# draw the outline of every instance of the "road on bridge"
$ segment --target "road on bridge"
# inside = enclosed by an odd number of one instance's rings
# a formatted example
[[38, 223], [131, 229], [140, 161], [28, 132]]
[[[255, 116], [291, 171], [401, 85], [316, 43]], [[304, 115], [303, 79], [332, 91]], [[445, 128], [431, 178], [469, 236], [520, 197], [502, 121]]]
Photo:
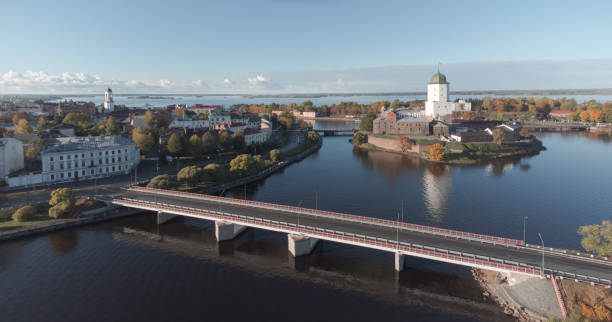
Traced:
[[[365, 235], [397, 242], [415, 244], [453, 251], [523, 263], [534, 269], [541, 269], [542, 254], [540, 250], [519, 245], [511, 245], [507, 243], [496, 243], [465, 239], [424, 232], [405, 229], [404, 227], [383, 225], [365, 221], [364, 222], [345, 220], [330, 216], [324, 216], [298, 212], [288, 209], [258, 207], [246, 204], [237, 204], [231, 203], [229, 198], [207, 199], [196, 199], [198, 195], [191, 196], [162, 194], [152, 191], [128, 190], [115, 197], [148, 202], [160, 203], [175, 207], [195, 208], [204, 211], [229, 213], [294, 224], [303, 227], [312, 227], [344, 232], [359, 235]], [[559, 254], [545, 254], [545, 272], [554, 272], [556, 276], [575, 277], [580, 280], [589, 281], [589, 276], [604, 280], [602, 284], [612, 284], [612, 263], [569, 255]]]

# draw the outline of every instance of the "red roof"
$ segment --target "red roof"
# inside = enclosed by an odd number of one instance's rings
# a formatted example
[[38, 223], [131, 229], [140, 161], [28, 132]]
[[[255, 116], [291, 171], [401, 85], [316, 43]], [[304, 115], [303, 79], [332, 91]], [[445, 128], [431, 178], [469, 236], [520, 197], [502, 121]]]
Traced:
[[555, 115], [566, 115], [571, 114], [574, 112], [570, 110], [557, 110], [555, 111], [551, 111], [550, 114]]

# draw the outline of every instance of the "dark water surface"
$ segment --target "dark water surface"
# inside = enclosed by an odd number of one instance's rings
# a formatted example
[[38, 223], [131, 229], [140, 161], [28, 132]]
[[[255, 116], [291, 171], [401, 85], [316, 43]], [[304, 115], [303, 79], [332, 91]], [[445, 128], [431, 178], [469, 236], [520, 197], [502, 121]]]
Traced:
[[[500, 308], [482, 299], [481, 292], [467, 268], [412, 258], [406, 260], [407, 271], [394, 273], [392, 254], [323, 241], [311, 256], [295, 259], [288, 255], [286, 234], [249, 229], [235, 240], [216, 244], [213, 223], [189, 218], [177, 219], [158, 227], [153, 216], [143, 215], [0, 244], [0, 321], [237, 321], [361, 321], [506, 320]], [[610, 219], [612, 180], [612, 142], [599, 138], [576, 134], [548, 134], [540, 136], [548, 150], [534, 157], [475, 166], [455, 167], [433, 165], [394, 154], [353, 150], [346, 137], [326, 138], [319, 152], [262, 181], [246, 187], [246, 198], [264, 201], [319, 208], [395, 220], [404, 200], [404, 221], [522, 239], [522, 218], [527, 215], [527, 241], [537, 243], [537, 232], [541, 232], [548, 246], [579, 248], [578, 226]], [[243, 187], [227, 193], [236, 198], [245, 198]]]

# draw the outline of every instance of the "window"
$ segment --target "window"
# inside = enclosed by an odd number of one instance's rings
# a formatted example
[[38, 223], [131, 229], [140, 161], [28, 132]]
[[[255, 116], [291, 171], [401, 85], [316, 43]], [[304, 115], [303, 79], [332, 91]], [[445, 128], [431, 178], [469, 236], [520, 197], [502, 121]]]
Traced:
[[105, 155], [108, 155], [108, 151], [105, 151]]
[[109, 168], [108, 167], [106, 168], [105, 169], [107, 173], [109, 172]]
[[50, 158], [51, 163], [52, 162], [54, 161], [54, 157], [52, 155]]
[[93, 167], [94, 165], [94, 161], [92, 160], [90, 160], [90, 166]]
[[50, 170], [53, 171], [54, 170], [54, 166], [52, 163], [50, 166]]
[[99, 159], [99, 164], [102, 164], [102, 159]]
[[56, 179], [55, 178], [54, 175], [51, 175], [50, 178], [52, 180]]
[[67, 164], [67, 168], [70, 169], [71, 167], [71, 162], [68, 162]]
[[115, 154], [115, 150], [112, 150], [112, 154], [114, 155]]
[[94, 155], [93, 151], [91, 154], [90, 152], [90, 157], [93, 157]]
[[82, 174], [84, 177], [85, 173], [85, 170], [82, 170]]
[[125, 161], [128, 161], [128, 157], [126, 155], [125, 157]]
[[64, 177], [64, 173], [61, 173], [60, 176], [63, 180]]
[[83, 159], [81, 162], [81, 166], [84, 167], [85, 167], [85, 162]]
[[72, 177], [72, 173], [70, 172], [68, 172], [68, 176], [69, 178]]
[[70, 160], [71, 159], [71, 155], [67, 155], [67, 159]]
[[115, 163], [115, 158], [113, 156], [112, 161], [112, 163]]
[[60, 163], [60, 169], [64, 169], [64, 163]]
[[109, 159], [107, 157], [105, 160], [106, 165], [107, 164], [109, 163]]
[[85, 154], [81, 154], [81, 158], [85, 158]]
[[102, 154], [102, 152], [99, 152], [99, 156], [103, 155]]
[[94, 174], [94, 170], [92, 168], [90, 171], [90, 174], [94, 175], [92, 174]]
[[112, 169], [112, 171], [115, 171], [115, 166], [113, 166]]
[[60, 156], [60, 160], [63, 160], [63, 156]]
[[118, 167], [118, 170], [121, 170], [122, 168], [122, 166], [120, 164]]
[[78, 157], [77, 153], [76, 155], [75, 153], [74, 158], [77, 159]]
[[117, 150], [118, 154], [121, 154], [121, 150]]

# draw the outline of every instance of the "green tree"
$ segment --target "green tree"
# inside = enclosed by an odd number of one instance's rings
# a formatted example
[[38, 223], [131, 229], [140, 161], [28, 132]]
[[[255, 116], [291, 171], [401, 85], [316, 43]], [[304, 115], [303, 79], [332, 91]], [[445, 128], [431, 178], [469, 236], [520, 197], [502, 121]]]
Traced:
[[51, 198], [49, 202], [50, 207], [49, 210], [49, 216], [56, 219], [64, 217], [70, 213], [73, 210], [76, 203], [76, 193], [73, 189], [67, 188], [60, 188], [51, 192]]
[[90, 128], [92, 127], [91, 118], [87, 115], [82, 113], [78, 113], [72, 112], [66, 115], [62, 121], [62, 123], [67, 125], [71, 125], [81, 130], [81, 131], [85, 131]]
[[200, 158], [201, 156], [203, 144], [202, 139], [197, 135], [195, 134], [190, 137], [189, 142], [190, 151], [194, 158]]
[[583, 238], [581, 242], [582, 247], [587, 251], [594, 252], [601, 256], [612, 256], [612, 223], [608, 220], [604, 220], [601, 225], [594, 224], [580, 227], [579, 233]]
[[222, 133], [221, 134], [218, 139], [217, 144], [218, 149], [223, 152], [228, 152], [232, 150], [233, 146], [233, 142], [232, 137], [229, 133], [229, 132], [226, 131]]
[[183, 150], [183, 146], [181, 137], [175, 133], [173, 133], [170, 137], [168, 141], [167, 147], [169, 152], [174, 155], [179, 155], [181, 154]]
[[109, 116], [106, 121], [105, 124], [105, 131], [107, 135], [114, 135], [118, 133], [119, 131], [113, 116]]
[[29, 220], [33, 219], [36, 213], [36, 208], [32, 206], [27, 205], [20, 208], [15, 211], [12, 216], [13, 221], [20, 222], [28, 221]]
[[36, 136], [29, 141], [29, 145], [25, 150], [24, 156], [26, 160], [36, 160], [41, 151], [48, 147], [48, 143], [45, 139], [38, 136]]
[[504, 135], [503, 131], [499, 129], [495, 129], [492, 133], [493, 137], [493, 141], [498, 145], [501, 145], [504, 141]]
[[313, 130], [307, 132], [306, 139], [307, 140], [312, 144], [316, 143], [318, 142], [320, 138], [319, 134], [315, 131], [311, 131]]
[[45, 116], [40, 116], [38, 119], [37, 127], [37, 131], [40, 132], [41, 132], [47, 129], [48, 125], [48, 124], [47, 120]]
[[257, 164], [254, 158], [249, 154], [241, 154], [236, 157], [230, 161], [230, 174], [235, 177], [240, 177], [249, 175], [257, 172]]
[[212, 181], [218, 183], [224, 182], [226, 180], [227, 176], [227, 168], [221, 165], [215, 163], [211, 163], [204, 167], [203, 171], [204, 173], [203, 177], [207, 179], [208, 181]]
[[175, 176], [172, 176], [167, 174], [163, 174], [155, 177], [152, 179], [150, 181], [147, 185], [147, 187], [151, 188], [166, 189], [171, 190], [176, 188], [177, 186], [177, 181]]
[[147, 110], [147, 112], [146, 112], [143, 120], [145, 127], [146, 128], [150, 130], [155, 130], [157, 127], [157, 123], [155, 119], [155, 117], [152, 110]]
[[215, 151], [217, 143], [216, 137], [209, 131], [202, 135], [202, 148], [205, 153], [211, 153]]
[[232, 140], [234, 151], [243, 151], [246, 146], [245, 139], [244, 135], [242, 131], [238, 131], [233, 134], [232, 139]]
[[187, 183], [188, 185], [192, 185], [198, 182], [201, 177], [202, 172], [202, 168], [200, 168], [196, 166], [188, 166], [183, 168], [178, 172], [177, 176], [177, 180]]
[[17, 124], [15, 128], [15, 134], [28, 134], [32, 133], [32, 129], [27, 119], [19, 119]]
[[371, 114], [369, 114], [364, 115], [361, 119], [360, 126], [360, 130], [370, 132], [374, 131], [373, 130], [373, 122], [377, 115], [369, 113]]
[[135, 144], [142, 152], [144, 154], [151, 152], [154, 145], [155, 144], [154, 139], [152, 134], [146, 130], [141, 128], [135, 128], [132, 132], [132, 139], [135, 143]]
[[274, 149], [270, 151], [270, 160], [274, 163], [280, 162], [281, 160], [281, 151], [278, 149]]

